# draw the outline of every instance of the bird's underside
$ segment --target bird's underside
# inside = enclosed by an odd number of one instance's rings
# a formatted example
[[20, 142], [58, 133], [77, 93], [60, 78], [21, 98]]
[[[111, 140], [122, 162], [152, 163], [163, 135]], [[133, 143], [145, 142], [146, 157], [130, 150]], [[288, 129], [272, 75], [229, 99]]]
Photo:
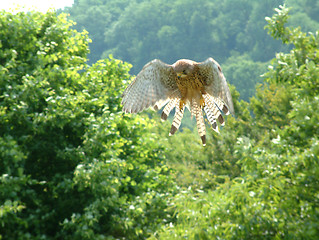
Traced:
[[165, 64], [159, 60], [154, 60], [147, 64], [123, 93], [123, 98], [122, 103], [124, 112], [133, 113], [139, 112], [148, 107], [152, 107], [156, 110], [160, 109], [164, 106], [161, 117], [162, 120], [166, 120], [171, 111], [175, 108], [175, 113], [169, 135], [173, 135], [180, 127], [185, 108], [186, 106], [190, 111], [192, 116], [196, 118], [198, 132], [204, 146], [206, 145], [206, 132], [203, 113], [203, 109], [208, 121], [211, 125], [214, 131], [219, 132], [217, 122], [224, 126], [224, 119], [222, 113], [227, 114], [234, 113], [232, 99], [225, 79], [217, 62], [210, 58], [200, 64], [193, 61], [184, 59], [178, 61], [172, 65]]
[[[190, 110], [192, 116], [195, 116], [197, 125], [198, 132], [204, 146], [206, 145], [206, 132], [204, 120], [203, 111], [204, 110], [206, 117], [208, 121], [211, 125], [214, 131], [219, 133], [217, 120], [222, 127], [225, 123], [221, 110], [227, 115], [230, 113], [227, 106], [217, 99], [215, 99], [208, 94], [207, 93], [199, 95], [190, 99], [186, 99], [186, 105], [184, 100], [179, 96], [172, 97], [169, 101], [165, 106], [162, 112], [161, 118], [164, 122], [168, 117], [171, 111], [175, 108], [175, 113], [172, 124], [171, 129], [169, 133], [170, 136], [174, 134], [179, 128], [184, 114], [185, 106]], [[158, 110], [159, 106], [155, 105], [153, 109]], [[218, 105], [216, 102], [219, 102], [219, 107]]]

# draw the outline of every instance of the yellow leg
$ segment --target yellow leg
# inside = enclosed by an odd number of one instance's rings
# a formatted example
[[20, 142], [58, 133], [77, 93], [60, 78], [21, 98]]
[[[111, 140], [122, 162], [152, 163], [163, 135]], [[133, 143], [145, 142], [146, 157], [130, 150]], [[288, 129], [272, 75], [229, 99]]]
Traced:
[[182, 99], [181, 99], [179, 104], [179, 108], [181, 112], [182, 110], [185, 105], [185, 101]]
[[205, 107], [205, 101], [203, 97], [201, 95], [200, 100], [200, 107], [203, 108]]

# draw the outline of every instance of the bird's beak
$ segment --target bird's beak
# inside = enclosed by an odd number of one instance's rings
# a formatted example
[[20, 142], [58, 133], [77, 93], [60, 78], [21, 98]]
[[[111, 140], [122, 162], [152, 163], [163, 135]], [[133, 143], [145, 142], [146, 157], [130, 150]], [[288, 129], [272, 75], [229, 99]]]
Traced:
[[180, 72], [178, 73], [177, 74], [178, 79], [188, 76]]

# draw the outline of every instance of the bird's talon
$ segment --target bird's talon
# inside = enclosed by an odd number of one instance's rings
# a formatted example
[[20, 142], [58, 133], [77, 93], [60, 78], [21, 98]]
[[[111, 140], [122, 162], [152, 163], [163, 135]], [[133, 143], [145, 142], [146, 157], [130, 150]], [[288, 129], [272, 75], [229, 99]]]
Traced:
[[182, 100], [180, 100], [179, 107], [179, 108], [181, 112], [184, 106], [185, 106], [185, 102]]
[[201, 96], [200, 101], [200, 107], [203, 108], [205, 107], [205, 101]]

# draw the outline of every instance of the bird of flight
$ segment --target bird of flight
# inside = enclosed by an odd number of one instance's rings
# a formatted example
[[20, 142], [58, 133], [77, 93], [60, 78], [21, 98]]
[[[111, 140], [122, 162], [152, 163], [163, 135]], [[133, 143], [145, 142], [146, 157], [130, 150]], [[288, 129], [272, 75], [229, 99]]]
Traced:
[[122, 104], [124, 113], [137, 113], [147, 108], [152, 107], [156, 110], [160, 109], [165, 106], [162, 112], [161, 119], [166, 120], [170, 112], [175, 108], [175, 113], [170, 132], [171, 136], [179, 129], [184, 112], [185, 106], [190, 110], [192, 116], [196, 118], [198, 132], [204, 146], [206, 145], [206, 132], [202, 108], [203, 109], [209, 122], [214, 130], [219, 133], [218, 128], [217, 121], [224, 126], [224, 120], [222, 112], [226, 115], [230, 113], [234, 114], [234, 109], [231, 95], [227, 83], [220, 66], [213, 58], [209, 58], [203, 62], [197, 62], [186, 59], [181, 59], [170, 65], [156, 59], [146, 64], [136, 77], [126, 89], [123, 94]]

